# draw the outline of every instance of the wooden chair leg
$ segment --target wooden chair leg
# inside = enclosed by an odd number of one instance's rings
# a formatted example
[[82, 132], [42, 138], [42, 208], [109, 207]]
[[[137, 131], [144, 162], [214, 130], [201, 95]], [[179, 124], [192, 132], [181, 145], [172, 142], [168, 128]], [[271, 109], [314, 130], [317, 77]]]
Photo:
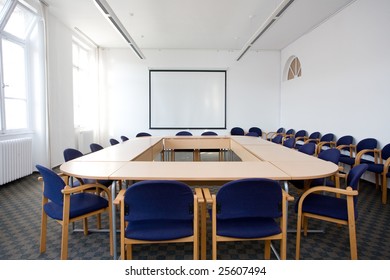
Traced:
[[386, 174], [383, 174], [382, 177], [382, 204], [387, 204], [387, 178]]
[[66, 260], [68, 257], [68, 228], [69, 224], [67, 221], [63, 221], [62, 226], [62, 232], [61, 249], [61, 260]]
[[302, 223], [302, 219], [300, 214], [298, 212], [297, 223], [296, 241], [296, 260], [299, 260], [300, 258], [300, 241], [301, 237]]
[[264, 257], [266, 260], [270, 260], [271, 250], [271, 241], [269, 240], [265, 240], [264, 256]]
[[88, 235], [88, 221], [86, 217], [85, 219], [84, 217], [83, 222], [84, 235]]
[[40, 253], [42, 253], [46, 251], [46, 241], [47, 223], [47, 216], [43, 209], [42, 208], [41, 226], [40, 246]]
[[349, 223], [349, 234], [350, 244], [351, 258], [352, 260], [356, 260], [358, 259], [357, 252], [357, 247], [356, 234], [355, 223]]

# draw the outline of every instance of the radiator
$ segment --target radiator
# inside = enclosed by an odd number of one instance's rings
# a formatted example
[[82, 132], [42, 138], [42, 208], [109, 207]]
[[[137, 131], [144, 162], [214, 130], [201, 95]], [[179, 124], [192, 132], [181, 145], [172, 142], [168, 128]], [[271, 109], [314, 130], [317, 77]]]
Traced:
[[2, 185], [28, 175], [32, 174], [33, 170], [32, 165], [32, 138], [19, 138], [21, 139], [6, 140], [0, 141], [0, 185]]

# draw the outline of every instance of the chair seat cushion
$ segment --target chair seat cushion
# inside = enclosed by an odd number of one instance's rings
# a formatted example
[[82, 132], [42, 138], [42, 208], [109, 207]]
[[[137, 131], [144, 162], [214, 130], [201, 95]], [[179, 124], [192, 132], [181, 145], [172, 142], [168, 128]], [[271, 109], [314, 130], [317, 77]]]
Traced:
[[382, 164], [377, 164], [373, 163], [375, 164], [369, 164], [367, 170], [368, 171], [376, 173], [382, 173], [384, 168], [384, 165]]
[[193, 235], [193, 220], [140, 220], [138, 221], [130, 221], [127, 226], [125, 230], [125, 237], [128, 238], [140, 240], [157, 241], [161, 241], [181, 238], [191, 236]]
[[245, 238], [258, 238], [275, 235], [281, 233], [280, 225], [274, 219], [270, 218], [237, 218], [235, 219], [217, 219], [217, 235], [222, 236], [228, 237]]
[[349, 165], [353, 165], [355, 162], [355, 158], [352, 158], [348, 156], [344, 155], [340, 155], [340, 157], [339, 161], [342, 163]]
[[[71, 195], [70, 200], [70, 219], [92, 212], [98, 210], [108, 207], [108, 201], [102, 197], [93, 194], [87, 193], [79, 193], [77, 194]], [[44, 205], [44, 210], [47, 215], [52, 218], [58, 220], [63, 220], [63, 205], [56, 204], [52, 202], [49, 202]]]
[[[302, 212], [305, 212], [334, 218], [348, 221], [347, 203], [346, 199], [341, 198], [337, 198], [333, 196], [328, 195], [324, 195], [312, 193], [306, 197], [303, 203], [302, 208]], [[299, 200], [295, 205], [295, 209], [297, 213]], [[355, 207], [355, 219], [357, 219], [357, 212]]]

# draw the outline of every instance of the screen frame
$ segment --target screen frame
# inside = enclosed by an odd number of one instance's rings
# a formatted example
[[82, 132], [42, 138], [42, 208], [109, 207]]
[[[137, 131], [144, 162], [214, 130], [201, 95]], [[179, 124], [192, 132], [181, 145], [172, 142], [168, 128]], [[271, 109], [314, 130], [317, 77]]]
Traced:
[[[213, 69], [212, 70], [208, 69], [202, 70], [204, 69], [149, 69], [149, 129], [153, 129], [156, 130], [160, 129], [162, 130], [167, 129], [165, 130], [180, 129], [226, 129], [227, 119], [227, 70]], [[223, 123], [219, 126], [172, 126], [166, 125], [168, 126], [154, 126], [152, 123], [153, 116], [152, 107], [152, 74], [155, 72], [167, 72], [165, 73], [177, 72], [190, 73], [188, 72], [201, 73], [208, 73], [213, 72], [222, 73], [224, 76], [224, 86], [223, 84], [224, 90], [223, 95], [224, 103], [222, 107], [223, 109]]]

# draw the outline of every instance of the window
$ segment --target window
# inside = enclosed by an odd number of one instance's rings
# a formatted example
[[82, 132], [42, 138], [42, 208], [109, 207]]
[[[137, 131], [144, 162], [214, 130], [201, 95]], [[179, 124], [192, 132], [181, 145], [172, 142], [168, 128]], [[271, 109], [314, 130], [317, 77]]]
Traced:
[[287, 80], [291, 80], [297, 78], [297, 77], [301, 77], [302, 73], [301, 68], [301, 64], [298, 58], [296, 57], [294, 57], [289, 66], [288, 75]]
[[1, 133], [6, 133], [14, 131], [21, 131], [29, 129], [29, 124], [28, 120], [29, 112], [29, 80], [30, 76], [29, 65], [29, 48], [34, 44], [33, 40], [36, 38], [34, 33], [37, 23], [37, 12], [23, 1], [9, 0], [0, 0], [0, 67], [1, 71], [0, 80], [1, 87], [0, 88], [0, 129]]
[[98, 101], [97, 77], [96, 52], [96, 47], [83, 43], [82, 41], [75, 37], [73, 40], [72, 53], [73, 51], [73, 74], [74, 120], [75, 128], [82, 130], [95, 129], [97, 122]]

